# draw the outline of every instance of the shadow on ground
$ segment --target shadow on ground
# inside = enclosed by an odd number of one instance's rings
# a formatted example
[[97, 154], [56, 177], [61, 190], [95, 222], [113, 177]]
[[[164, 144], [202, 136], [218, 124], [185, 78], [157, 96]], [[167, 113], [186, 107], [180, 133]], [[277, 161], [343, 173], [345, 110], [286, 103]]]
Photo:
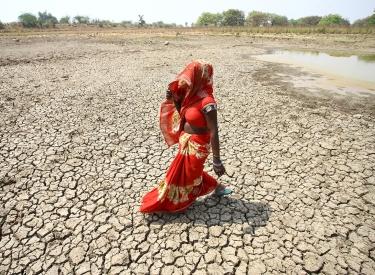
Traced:
[[262, 227], [266, 225], [273, 211], [268, 205], [258, 202], [250, 202], [243, 199], [239, 199], [227, 196], [229, 197], [214, 198], [208, 197], [199, 200], [189, 207], [185, 213], [174, 214], [166, 213], [162, 213], [148, 214], [146, 219], [154, 225], [162, 226], [168, 224], [188, 224], [206, 226], [219, 226], [237, 224], [242, 224], [244, 233], [250, 234], [254, 234], [257, 228]]

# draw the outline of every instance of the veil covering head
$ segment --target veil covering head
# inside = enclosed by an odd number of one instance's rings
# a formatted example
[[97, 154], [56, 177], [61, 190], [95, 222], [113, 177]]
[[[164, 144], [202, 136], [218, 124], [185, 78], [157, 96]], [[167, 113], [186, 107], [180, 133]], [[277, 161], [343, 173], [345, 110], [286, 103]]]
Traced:
[[175, 100], [181, 102], [181, 107], [189, 106], [190, 104], [194, 102], [194, 99], [202, 98], [202, 90], [209, 95], [213, 95], [213, 69], [212, 64], [206, 61], [198, 60], [191, 63], [170, 83], [168, 88], [172, 93]]
[[184, 119], [185, 110], [192, 104], [207, 96], [213, 96], [213, 67], [211, 63], [203, 60], [196, 60], [187, 65], [175, 79], [167, 86], [172, 93], [174, 100], [181, 103], [180, 115], [174, 105], [173, 100], [167, 100], [162, 103], [160, 109], [159, 121], [160, 123], [160, 128], [166, 142], [169, 146], [178, 143], [179, 135], [182, 129], [181, 124], [181, 118]]

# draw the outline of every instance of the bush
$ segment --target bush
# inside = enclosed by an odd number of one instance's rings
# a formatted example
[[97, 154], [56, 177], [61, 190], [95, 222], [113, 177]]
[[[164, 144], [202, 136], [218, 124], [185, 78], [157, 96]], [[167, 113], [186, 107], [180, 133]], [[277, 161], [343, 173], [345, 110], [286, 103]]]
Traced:
[[368, 17], [367, 22], [366, 20], [366, 25], [375, 25], [375, 14], [371, 15], [373, 16]]
[[298, 19], [298, 22], [300, 26], [314, 26], [318, 25], [322, 18], [321, 16], [306, 16], [308, 17], [303, 17]]
[[230, 9], [228, 10], [223, 12], [222, 14], [223, 18], [221, 24], [223, 26], [244, 26], [245, 20], [245, 15], [244, 11], [236, 9]]
[[353, 26], [362, 26], [371, 25], [375, 25], [375, 14], [371, 15], [373, 16], [368, 16], [368, 17], [356, 20], [353, 24]]
[[70, 16], [65, 16], [61, 18], [60, 18], [59, 22], [65, 24], [69, 24], [70, 22]]
[[90, 20], [91, 19], [87, 16], [84, 16], [78, 15], [73, 18], [73, 23], [77, 23], [76, 22], [80, 24], [88, 24]]
[[318, 25], [320, 26], [324, 25], [337, 26], [349, 26], [350, 24], [350, 22], [346, 19], [342, 18], [342, 16], [338, 14], [330, 14], [326, 16], [325, 16], [319, 21]]
[[51, 13], [47, 13], [47, 11], [46, 11], [42, 13], [40, 12], [38, 12], [38, 22], [40, 26], [47, 28], [51, 27], [55, 28], [55, 26], [58, 22], [57, 18], [52, 15]]
[[37, 17], [34, 15], [30, 13], [22, 13], [18, 18], [23, 27], [29, 28], [33, 28], [37, 27], [38, 23]]
[[0, 29], [5, 29], [5, 25], [0, 21]]

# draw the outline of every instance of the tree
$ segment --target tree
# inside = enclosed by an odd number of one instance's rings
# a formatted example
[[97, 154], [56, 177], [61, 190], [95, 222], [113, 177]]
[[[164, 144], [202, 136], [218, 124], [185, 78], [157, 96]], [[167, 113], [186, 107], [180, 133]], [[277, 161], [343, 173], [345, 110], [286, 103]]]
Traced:
[[42, 24], [50, 20], [55, 21], [57, 24], [57, 20], [56, 17], [54, 17], [51, 13], [47, 13], [47, 11], [46, 11], [42, 13], [40, 12], [38, 12], [38, 21], [42, 23]]
[[355, 26], [362, 26], [371, 25], [375, 25], [375, 14], [371, 15], [373, 16], [368, 16], [368, 17], [356, 20], [353, 24]]
[[144, 15], [138, 15], [139, 17], [138, 25], [141, 27], [144, 27], [142, 26], [146, 23], [145, 22], [143, 18]]
[[341, 25], [344, 26], [350, 26], [350, 21], [349, 20], [345, 18], [345, 19], [342, 20]]
[[98, 19], [91, 19], [91, 23], [94, 24], [98, 24], [102, 23], [102, 20]]
[[297, 19], [290, 19], [289, 21], [290, 25], [296, 26], [300, 25], [300, 23], [299, 19], [295, 20]]
[[163, 25], [167, 28], [175, 28], [177, 26], [176, 23], [171, 23], [169, 24], [168, 24]]
[[121, 26], [126, 28], [127, 27], [132, 27], [133, 25], [133, 21], [129, 20], [126, 20], [121, 22]]
[[21, 23], [23, 27], [30, 28], [37, 27], [38, 23], [37, 17], [34, 15], [30, 13], [22, 13], [18, 18], [19, 22]]
[[63, 16], [65, 17], [61, 17], [59, 21], [61, 23], [65, 24], [69, 24], [70, 22], [70, 16]]
[[219, 13], [213, 14], [214, 13], [205, 12], [200, 15], [195, 24], [195, 25], [200, 26], [205, 26], [212, 25], [216, 26], [220, 25], [223, 18], [223, 15]]
[[42, 13], [40, 12], [38, 12], [38, 22], [41, 27], [50, 27], [50, 26], [54, 28], [58, 21], [51, 13], [47, 13], [47, 11], [46, 11]]
[[74, 23], [77, 22], [80, 24], [85, 24], [89, 23], [90, 19], [88, 16], [84, 16], [78, 15], [74, 17], [73, 20]]
[[235, 9], [230, 9], [228, 10], [223, 12], [222, 15], [223, 15], [223, 19], [221, 25], [226, 26], [244, 26], [245, 20], [245, 15], [244, 11], [239, 10]]
[[268, 14], [269, 22], [271, 26], [285, 26], [289, 25], [288, 17], [275, 14]]
[[330, 14], [328, 15], [323, 17], [318, 24], [319, 26], [324, 25], [335, 26], [333, 25], [340, 26], [349, 26], [350, 24], [349, 20], [347, 19], [342, 18], [342, 16], [338, 14]]
[[321, 16], [306, 16], [308, 17], [303, 17], [299, 19], [298, 18], [299, 24], [299, 25], [304, 26], [313, 26], [318, 25], [322, 18]]
[[269, 24], [269, 19], [267, 13], [262, 12], [258, 11], [253, 11], [249, 13], [246, 19], [246, 21], [247, 25], [254, 26], [254, 27], [265, 26]]
[[163, 21], [160, 21], [152, 23], [153, 26], [158, 28], [162, 28], [166, 26], [165, 25]]
[[374, 14], [369, 17], [368, 18], [366, 21], [366, 25], [375, 25], [375, 14]]
[[363, 26], [365, 25], [367, 20], [369, 17], [366, 17], [366, 18], [355, 20], [357, 21], [354, 21], [352, 25], [355, 26]]

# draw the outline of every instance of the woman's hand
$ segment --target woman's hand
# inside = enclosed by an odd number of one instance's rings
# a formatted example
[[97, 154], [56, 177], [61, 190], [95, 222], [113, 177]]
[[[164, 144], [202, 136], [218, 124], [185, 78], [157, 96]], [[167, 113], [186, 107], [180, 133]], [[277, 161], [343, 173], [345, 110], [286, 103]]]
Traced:
[[171, 91], [169, 90], [167, 90], [166, 93], [166, 99], [168, 100], [172, 99], [173, 96]]
[[224, 165], [221, 162], [221, 165], [217, 167], [218, 166], [213, 165], [213, 169], [217, 176], [220, 177], [226, 172]]
[[181, 107], [181, 102], [175, 100], [173, 96], [173, 93], [169, 90], [167, 90], [166, 93], [166, 100], [173, 100], [173, 102], [175, 106], [176, 110], [177, 108], [178, 113], [180, 113]]

